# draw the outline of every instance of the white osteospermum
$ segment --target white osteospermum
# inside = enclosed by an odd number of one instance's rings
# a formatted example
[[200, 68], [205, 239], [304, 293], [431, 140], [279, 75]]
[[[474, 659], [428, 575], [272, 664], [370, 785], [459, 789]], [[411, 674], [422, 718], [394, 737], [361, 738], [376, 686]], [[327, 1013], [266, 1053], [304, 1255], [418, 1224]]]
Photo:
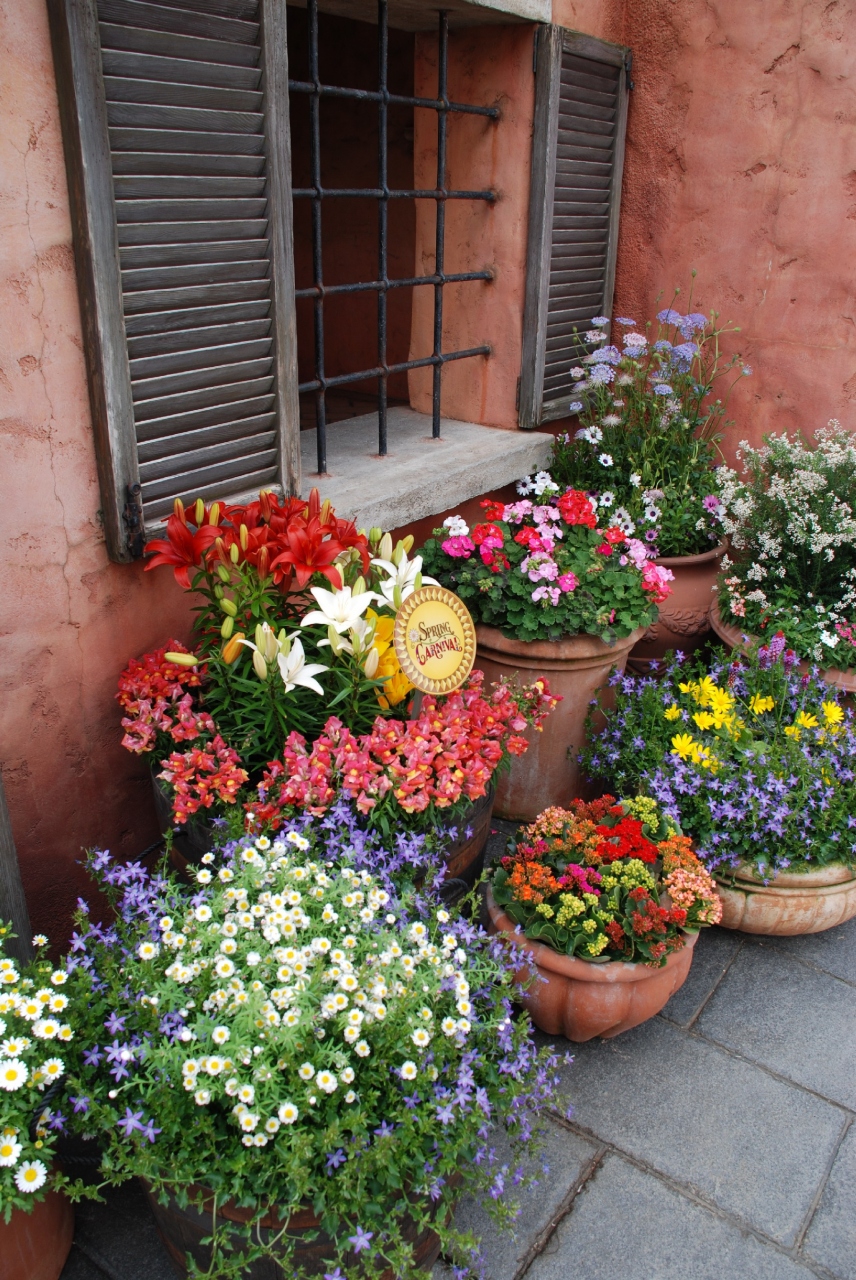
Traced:
[[301, 619], [301, 626], [319, 625], [327, 628], [331, 627], [341, 636], [355, 626], [370, 605], [379, 599], [374, 592], [365, 591], [355, 597], [350, 586], [346, 586], [338, 590], [331, 591], [318, 587], [311, 588], [311, 592], [319, 608], [307, 614]]
[[421, 576], [421, 585], [439, 585], [435, 579], [421, 574], [422, 566], [422, 556], [416, 556], [411, 561], [403, 551], [397, 566], [392, 560], [373, 559], [373, 565], [388, 575], [378, 586], [385, 602], [395, 607], [395, 598], [396, 588], [400, 593], [399, 599], [403, 602], [416, 588], [416, 576]]
[[47, 1168], [41, 1161], [35, 1160], [23, 1164], [15, 1175], [15, 1183], [19, 1191], [23, 1193], [34, 1192], [40, 1189], [44, 1185], [47, 1178]]

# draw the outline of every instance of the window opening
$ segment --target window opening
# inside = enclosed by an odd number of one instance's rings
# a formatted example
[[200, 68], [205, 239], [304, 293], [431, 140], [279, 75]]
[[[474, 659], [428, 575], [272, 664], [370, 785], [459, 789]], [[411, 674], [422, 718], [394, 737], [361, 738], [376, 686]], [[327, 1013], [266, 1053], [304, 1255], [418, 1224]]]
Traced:
[[[293, 199], [310, 201], [311, 210], [312, 286], [295, 290], [295, 297], [313, 299], [314, 378], [299, 384], [299, 393], [314, 393], [318, 474], [327, 474], [327, 392], [377, 379], [378, 454], [387, 455], [388, 382], [391, 376], [418, 368], [432, 366], [432, 436], [439, 439], [442, 368], [449, 361], [490, 355], [488, 345], [443, 352], [443, 291], [445, 284], [492, 279], [490, 270], [454, 273], [445, 272], [445, 209], [447, 200], [476, 200], [492, 203], [497, 199], [493, 190], [458, 190], [446, 186], [446, 149], [449, 116], [456, 114], [475, 114], [495, 121], [500, 116], [498, 108], [453, 102], [448, 95], [448, 15], [439, 11], [438, 86], [436, 99], [390, 92], [389, 85], [389, 37], [387, 0], [378, 0], [377, 87], [371, 90], [324, 84], [319, 71], [319, 28], [317, 0], [307, 0], [308, 79], [288, 81], [291, 92], [309, 96], [309, 136], [310, 186], [293, 188]], [[378, 118], [377, 184], [373, 187], [324, 187], [322, 180], [321, 102], [326, 96], [377, 104]], [[322, 252], [324, 242], [322, 214], [325, 200], [348, 198], [377, 201], [377, 270], [375, 279], [325, 285]], [[437, 113], [437, 183], [435, 189], [396, 189], [389, 186], [388, 110], [391, 105], [431, 109]], [[377, 325], [377, 363], [372, 367], [353, 372], [328, 375], [325, 354], [325, 301], [335, 295], [376, 293]], [[394, 278], [389, 277], [389, 201], [430, 199], [436, 202], [435, 264], [431, 275]], [[426, 357], [390, 363], [388, 357], [388, 301], [390, 290], [432, 286], [434, 293], [433, 351]]]

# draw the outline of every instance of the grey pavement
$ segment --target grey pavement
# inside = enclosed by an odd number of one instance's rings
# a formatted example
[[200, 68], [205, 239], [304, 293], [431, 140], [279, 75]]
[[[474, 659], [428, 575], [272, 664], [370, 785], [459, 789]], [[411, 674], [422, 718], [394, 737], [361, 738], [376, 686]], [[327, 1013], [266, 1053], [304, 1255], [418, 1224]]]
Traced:
[[[656, 1019], [619, 1037], [573, 1046], [574, 1064], [564, 1068], [542, 1155], [535, 1164], [540, 1185], [524, 1194], [515, 1232], [500, 1232], [478, 1203], [462, 1202], [455, 1222], [480, 1239], [487, 1280], [757, 1280], [856, 1280], [856, 920], [823, 934], [793, 939], [760, 939], [715, 928], [701, 934], [687, 982]], [[171, 1280], [174, 1274], [140, 1192], [132, 1184], [113, 1193], [106, 1204], [79, 1207], [74, 1248], [60, 1280]], [[452, 1280], [452, 1268], [440, 1261], [431, 1280]], [[491, 852], [499, 853], [506, 824], [497, 824]], [[566, 1049], [566, 1041], [540, 1036], [541, 1042]]]

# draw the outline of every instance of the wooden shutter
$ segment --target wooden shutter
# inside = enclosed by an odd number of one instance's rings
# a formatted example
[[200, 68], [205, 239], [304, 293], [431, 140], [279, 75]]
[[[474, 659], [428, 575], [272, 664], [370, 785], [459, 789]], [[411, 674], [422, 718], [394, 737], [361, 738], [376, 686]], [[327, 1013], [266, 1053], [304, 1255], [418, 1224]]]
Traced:
[[630, 50], [553, 26], [538, 29], [536, 59], [536, 99], [532, 157], [523, 352], [519, 410], [520, 427], [529, 428], [565, 415], [572, 396], [570, 369], [584, 352], [574, 332], [588, 328], [592, 316], [611, 314], [626, 123]]
[[299, 490], [299, 439], [294, 316], [285, 6], [280, 0], [49, 0], [66, 155], [104, 520], [109, 554], [120, 562], [140, 555], [144, 522], [146, 535], [170, 512], [175, 497], [240, 498], [264, 485]]

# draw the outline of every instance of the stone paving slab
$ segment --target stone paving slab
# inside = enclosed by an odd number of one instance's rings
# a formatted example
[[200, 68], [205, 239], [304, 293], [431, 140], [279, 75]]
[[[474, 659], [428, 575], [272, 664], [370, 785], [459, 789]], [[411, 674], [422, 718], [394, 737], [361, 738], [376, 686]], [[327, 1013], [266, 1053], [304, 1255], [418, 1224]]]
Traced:
[[686, 980], [683, 985], [671, 998], [662, 1012], [664, 1017], [682, 1027], [691, 1025], [741, 948], [743, 935], [719, 928], [702, 931], [695, 946], [692, 964]]
[[787, 1246], [795, 1242], [842, 1135], [846, 1115], [838, 1108], [772, 1076], [658, 1017], [612, 1040], [592, 1041], [576, 1047], [574, 1065], [563, 1069], [562, 1102], [573, 1104], [575, 1121], [591, 1135], [608, 1142], [649, 1165]]
[[748, 943], [760, 947], [772, 947], [812, 964], [846, 981], [856, 984], [856, 918], [844, 924], [824, 932], [799, 937], [761, 938], [742, 935]]
[[856, 1110], [856, 987], [798, 961], [793, 952], [771, 947], [746, 947], [741, 950], [701, 1015], [696, 1029], [704, 1036], [725, 1045], [839, 1104]]
[[851, 1127], [838, 1153], [820, 1204], [808, 1230], [804, 1247], [805, 1253], [843, 1280], [856, 1280], [856, 1125]]
[[[543, 1150], [527, 1171], [538, 1177], [538, 1185], [519, 1196], [520, 1212], [514, 1231], [499, 1232], [488, 1212], [469, 1196], [461, 1205], [455, 1214], [455, 1226], [462, 1231], [471, 1231], [482, 1240], [482, 1254], [487, 1280], [513, 1280], [530, 1247], [568, 1203], [580, 1180], [602, 1148], [549, 1121]], [[441, 1265], [434, 1271], [434, 1280], [444, 1280], [451, 1274]], [[504, 1160], [502, 1144], [496, 1142], [499, 1159]]]
[[641, 1280], [809, 1280], [813, 1272], [683, 1196], [615, 1154], [609, 1154], [585, 1188], [545, 1249], [526, 1273], [526, 1280]]
[[158, 1236], [150, 1210], [141, 1187], [134, 1179], [118, 1187], [105, 1189], [103, 1203], [84, 1201], [75, 1207], [75, 1242], [60, 1280], [127, 1280], [176, 1280], [176, 1272]]

